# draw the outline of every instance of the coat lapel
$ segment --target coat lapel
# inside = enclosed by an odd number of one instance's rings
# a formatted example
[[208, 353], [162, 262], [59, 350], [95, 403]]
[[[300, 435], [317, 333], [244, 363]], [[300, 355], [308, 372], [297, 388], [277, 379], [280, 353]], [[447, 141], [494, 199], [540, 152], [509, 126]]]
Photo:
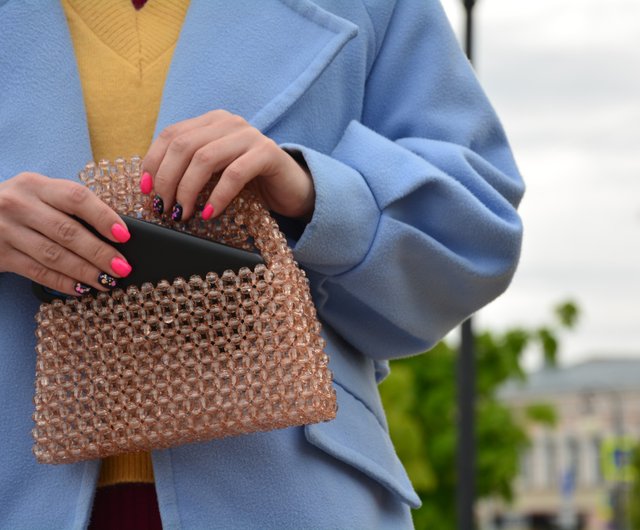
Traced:
[[[243, 116], [259, 129], [266, 131], [303, 95], [342, 49], [357, 33], [357, 26], [320, 8], [309, 0], [192, 0], [174, 54], [166, 82], [160, 111], [156, 126], [156, 134], [166, 126], [213, 109], [222, 108]], [[81, 87], [72, 44], [63, 10], [58, 2], [47, 2], [47, 8], [32, 0], [8, 0], [0, 10], [0, 181], [26, 169], [56, 177], [75, 179], [76, 172], [92, 157]]]
[[0, 181], [26, 170], [42, 173], [53, 177], [74, 179], [78, 171], [92, 157], [82, 93], [73, 49], [63, 10], [58, 1], [47, 2], [46, 9], [39, 1], [11, 0], [0, 6]]
[[219, 108], [241, 115], [265, 133], [314, 82], [348, 41], [357, 34], [357, 26], [320, 8], [309, 0], [237, 0], [192, 0], [173, 58], [166, 82], [161, 108], [156, 128], [156, 134], [169, 124]]

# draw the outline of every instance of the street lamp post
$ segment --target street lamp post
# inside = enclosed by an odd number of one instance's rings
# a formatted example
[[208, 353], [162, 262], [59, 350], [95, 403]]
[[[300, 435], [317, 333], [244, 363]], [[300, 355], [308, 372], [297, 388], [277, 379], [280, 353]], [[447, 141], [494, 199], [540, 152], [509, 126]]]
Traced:
[[464, 5], [466, 15], [465, 32], [465, 52], [469, 60], [473, 63], [473, 9], [477, 1], [478, 0], [462, 0]]
[[[475, 391], [476, 373], [473, 330], [471, 316], [462, 324], [461, 335], [461, 343], [457, 366], [458, 437], [457, 448], [457, 492], [456, 505], [457, 525], [459, 530], [473, 530], [475, 526], [474, 508], [475, 500]], [[473, 54], [473, 8], [477, 0], [462, 0], [466, 14], [465, 51], [468, 58], [472, 62]]]
[[461, 335], [461, 345], [457, 365], [458, 436], [457, 449], [457, 493], [456, 497], [457, 511], [457, 525], [459, 530], [472, 530], [474, 526], [475, 482], [475, 390], [476, 370], [474, 352], [472, 322], [471, 317], [462, 324]]

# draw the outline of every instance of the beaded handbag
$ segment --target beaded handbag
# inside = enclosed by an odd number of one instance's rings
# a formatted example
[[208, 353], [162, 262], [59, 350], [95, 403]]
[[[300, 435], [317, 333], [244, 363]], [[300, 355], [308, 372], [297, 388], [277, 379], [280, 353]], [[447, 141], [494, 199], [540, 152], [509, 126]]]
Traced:
[[[148, 197], [139, 192], [140, 158], [90, 164], [79, 174], [81, 180], [118, 213], [140, 218], [248, 250], [259, 250], [266, 264], [213, 274], [138, 286], [42, 304], [36, 316], [37, 356], [33, 420], [34, 454], [40, 463], [67, 463], [128, 452], [164, 448], [197, 441], [325, 421], [336, 417], [336, 400], [320, 328], [305, 275], [297, 265], [275, 221], [249, 191], [244, 191], [217, 220], [204, 222], [198, 215], [183, 223], [173, 223], [154, 214]], [[212, 183], [200, 194], [197, 206], [202, 207], [212, 188]]]

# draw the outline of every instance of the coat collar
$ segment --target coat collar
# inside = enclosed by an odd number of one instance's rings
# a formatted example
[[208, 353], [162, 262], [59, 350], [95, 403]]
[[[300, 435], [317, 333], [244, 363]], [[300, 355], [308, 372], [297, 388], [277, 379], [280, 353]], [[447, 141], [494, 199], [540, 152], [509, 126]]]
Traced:
[[[192, 0], [174, 54], [166, 81], [155, 134], [170, 124], [220, 107], [243, 116], [264, 133], [305, 93], [341, 50], [357, 33], [357, 25], [324, 10], [310, 0], [262, 0], [259, 4], [254, 0]], [[0, 6], [0, 89], [7, 82], [13, 84], [10, 103], [0, 103], [0, 117], [21, 124], [25, 129], [19, 143], [22, 148], [32, 141], [33, 149], [26, 158], [37, 156], [39, 145], [50, 141], [59, 148], [51, 163], [71, 160], [75, 162], [91, 153], [80, 83], [66, 20], [59, 2], [48, 3], [46, 10], [36, 0], [11, 0]], [[38, 121], [21, 118], [22, 109], [39, 105], [48, 102], [39, 112]], [[5, 123], [0, 122], [0, 137], [5, 138]], [[4, 158], [11, 150], [6, 144], [0, 153]], [[53, 172], [48, 166], [35, 168], [31, 170]]]
[[261, 0], [259, 9], [256, 0], [192, 0], [173, 58], [167, 79], [156, 131], [176, 121], [200, 114], [206, 109], [222, 108], [243, 116], [263, 132], [273, 125], [313, 83], [350, 39], [357, 35], [357, 27], [352, 23], [323, 10], [309, 0]]

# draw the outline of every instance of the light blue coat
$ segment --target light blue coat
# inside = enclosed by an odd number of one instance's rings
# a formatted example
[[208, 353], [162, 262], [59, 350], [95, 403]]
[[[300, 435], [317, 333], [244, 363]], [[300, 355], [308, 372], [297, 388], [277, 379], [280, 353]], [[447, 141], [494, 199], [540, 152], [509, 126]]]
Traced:
[[[317, 195], [314, 217], [307, 227], [283, 220], [283, 227], [308, 274], [324, 329], [339, 402], [338, 418], [329, 423], [189, 445], [152, 453], [161, 516], [166, 529], [245, 528], [280, 529], [397, 529], [410, 527], [410, 509], [420, 503], [390, 441], [376, 385], [387, 373], [387, 359], [423, 352], [466, 317], [502, 292], [511, 280], [519, 255], [522, 227], [515, 209], [524, 189], [500, 125], [457, 44], [437, 0], [192, 0], [167, 79], [155, 133], [173, 123], [220, 107], [238, 113], [282, 145], [301, 150], [313, 174]], [[24, 170], [71, 180], [92, 157], [76, 63], [63, 11], [56, 1], [0, 0], [0, 182]], [[86, 528], [99, 469], [99, 461], [55, 466], [38, 464], [31, 452], [35, 358], [33, 317], [38, 305], [27, 280], [7, 271], [0, 274], [0, 530]]]

